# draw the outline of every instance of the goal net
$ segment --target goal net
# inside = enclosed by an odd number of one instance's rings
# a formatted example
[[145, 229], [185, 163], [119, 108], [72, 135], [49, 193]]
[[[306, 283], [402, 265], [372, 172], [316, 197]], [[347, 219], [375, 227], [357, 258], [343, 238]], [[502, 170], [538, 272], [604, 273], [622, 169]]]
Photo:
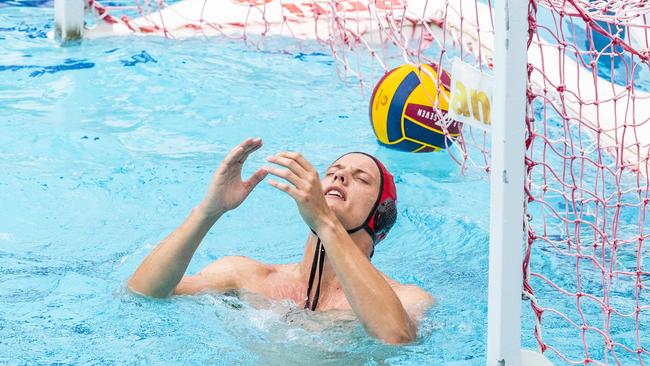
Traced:
[[[557, 364], [631, 365], [649, 363], [650, 323], [650, 271], [643, 259], [650, 256], [646, 218], [648, 202], [650, 141], [650, 33], [647, 26], [650, 0], [528, 0], [528, 68], [527, 99], [525, 154], [525, 206], [523, 251], [522, 324], [524, 345], [536, 348]], [[358, 81], [368, 92], [385, 72], [401, 64], [436, 64], [450, 72], [455, 58], [487, 75], [493, 74], [494, 38], [493, 0], [187, 0], [175, 2], [144, 0], [127, 0], [109, 3], [87, 0], [86, 6], [96, 24], [85, 32], [87, 37], [122, 35], [180, 38], [218, 36], [239, 39], [256, 47], [264, 47], [264, 39], [274, 35], [316, 41], [332, 52], [342, 78]], [[464, 170], [490, 171], [490, 130], [466, 125], [445, 152]], [[448, 118], [444, 111], [436, 110], [441, 119]]]
[[643, 1], [544, 0], [530, 3], [529, 31], [530, 35], [527, 134], [526, 151], [527, 240], [523, 265], [525, 296], [530, 300], [535, 336], [541, 350], [555, 355], [561, 364], [647, 364], [650, 328], [650, 269], [643, 261], [648, 257], [646, 209], [648, 204], [648, 159], [650, 138], [648, 89], [650, 58], [646, 15], [650, 9], [650, 3]]

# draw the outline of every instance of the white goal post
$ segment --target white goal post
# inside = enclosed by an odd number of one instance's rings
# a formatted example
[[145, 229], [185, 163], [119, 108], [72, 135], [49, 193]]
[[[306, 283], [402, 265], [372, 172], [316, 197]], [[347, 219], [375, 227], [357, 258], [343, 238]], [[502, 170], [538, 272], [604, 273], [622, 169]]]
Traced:
[[55, 0], [54, 7], [55, 33], [55, 38], [63, 42], [79, 40], [83, 37], [84, 28], [85, 0]]

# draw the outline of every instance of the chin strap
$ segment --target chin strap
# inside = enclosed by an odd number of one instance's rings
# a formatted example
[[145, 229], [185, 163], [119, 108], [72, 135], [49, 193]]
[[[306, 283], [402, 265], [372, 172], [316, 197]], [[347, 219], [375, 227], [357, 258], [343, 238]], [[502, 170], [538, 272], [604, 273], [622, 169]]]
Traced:
[[[317, 242], [315, 248], [308, 284], [307, 294], [304, 309], [315, 311], [318, 303], [320, 293], [322, 273], [323, 273], [324, 261], [326, 253], [321, 240], [313, 230], [312, 231], [317, 238]], [[311, 299], [311, 295], [317, 269], [318, 271], [318, 280], [313, 300]], [[361, 226], [351, 230], [347, 230], [347, 234], [352, 234], [366, 227]], [[373, 247], [370, 257], [374, 252], [374, 241], [373, 243]]]
[[[316, 309], [318, 302], [320, 293], [321, 281], [323, 271], [323, 267], [325, 256], [325, 250], [319, 237], [318, 238], [314, 254], [309, 280], [306, 302], [304, 308], [314, 311]], [[319, 272], [317, 285], [312, 304], [310, 297], [317, 268], [318, 266], [318, 272]]]

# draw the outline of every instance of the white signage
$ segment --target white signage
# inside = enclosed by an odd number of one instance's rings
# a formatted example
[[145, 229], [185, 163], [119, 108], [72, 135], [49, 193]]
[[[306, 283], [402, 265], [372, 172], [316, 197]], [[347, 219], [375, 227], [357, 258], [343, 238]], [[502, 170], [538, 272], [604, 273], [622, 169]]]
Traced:
[[453, 60], [451, 76], [451, 102], [448, 113], [448, 116], [457, 121], [486, 130], [490, 129], [492, 121], [491, 116], [492, 94], [493, 77], [484, 73], [457, 58]]

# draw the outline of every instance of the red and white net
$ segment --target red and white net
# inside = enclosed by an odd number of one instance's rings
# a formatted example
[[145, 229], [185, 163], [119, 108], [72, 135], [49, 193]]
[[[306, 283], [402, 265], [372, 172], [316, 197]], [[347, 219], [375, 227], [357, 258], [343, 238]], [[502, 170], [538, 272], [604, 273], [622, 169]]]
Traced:
[[[526, 227], [524, 296], [530, 304], [524, 314], [524, 342], [536, 339], [537, 346], [556, 362], [571, 364], [644, 364], [650, 360], [650, 268], [645, 267], [644, 258], [649, 256], [645, 214], [648, 203], [650, 140], [650, 32], [646, 25], [650, 10], [649, 0], [529, 0], [528, 101], [526, 151]], [[343, 78], [353, 77], [369, 90], [383, 73], [400, 64], [435, 63], [450, 71], [452, 59], [456, 57], [488, 74], [492, 73], [494, 22], [491, 0], [188, 0], [173, 3], [147, 0], [128, 0], [128, 6], [105, 7], [94, 0], [89, 0], [88, 7], [96, 17], [98, 26], [87, 34], [92, 37], [113, 34], [156, 35], [171, 38], [210, 36], [237, 38], [260, 48], [270, 35], [316, 41], [331, 51]], [[489, 136], [485, 131], [465, 126], [455, 144], [447, 149], [451, 158], [465, 169], [489, 170]]]
[[526, 145], [528, 233], [524, 264], [524, 289], [530, 299], [536, 325], [534, 332], [541, 349], [567, 364], [646, 364], [650, 359], [650, 266], [645, 265], [644, 258], [650, 257], [646, 216], [648, 201], [648, 158], [650, 151], [649, 51], [646, 13], [650, 12], [650, 1], [596, 1], [578, 0], [556, 1], [530, 1], [530, 22], [528, 116]]
[[[486, 72], [492, 67], [493, 19], [490, 1], [460, 0], [437, 1], [419, 0], [345, 0], [341, 1], [323, 0], [188, 0], [171, 2], [144, 0], [118, 0], [105, 4], [92, 0], [87, 0], [87, 8], [93, 15], [97, 25], [85, 33], [88, 38], [118, 35], [153, 35], [174, 39], [215, 36], [241, 40], [254, 47], [264, 48], [269, 37], [286, 37], [318, 43], [330, 51], [337, 63], [337, 70], [342, 78], [357, 80], [368, 92], [384, 73], [401, 64], [438, 64], [450, 72], [452, 59], [456, 57]], [[452, 158], [462, 166], [487, 171], [489, 158], [488, 139], [485, 131], [467, 127], [448, 150]], [[445, 117], [438, 112], [440, 121]]]

